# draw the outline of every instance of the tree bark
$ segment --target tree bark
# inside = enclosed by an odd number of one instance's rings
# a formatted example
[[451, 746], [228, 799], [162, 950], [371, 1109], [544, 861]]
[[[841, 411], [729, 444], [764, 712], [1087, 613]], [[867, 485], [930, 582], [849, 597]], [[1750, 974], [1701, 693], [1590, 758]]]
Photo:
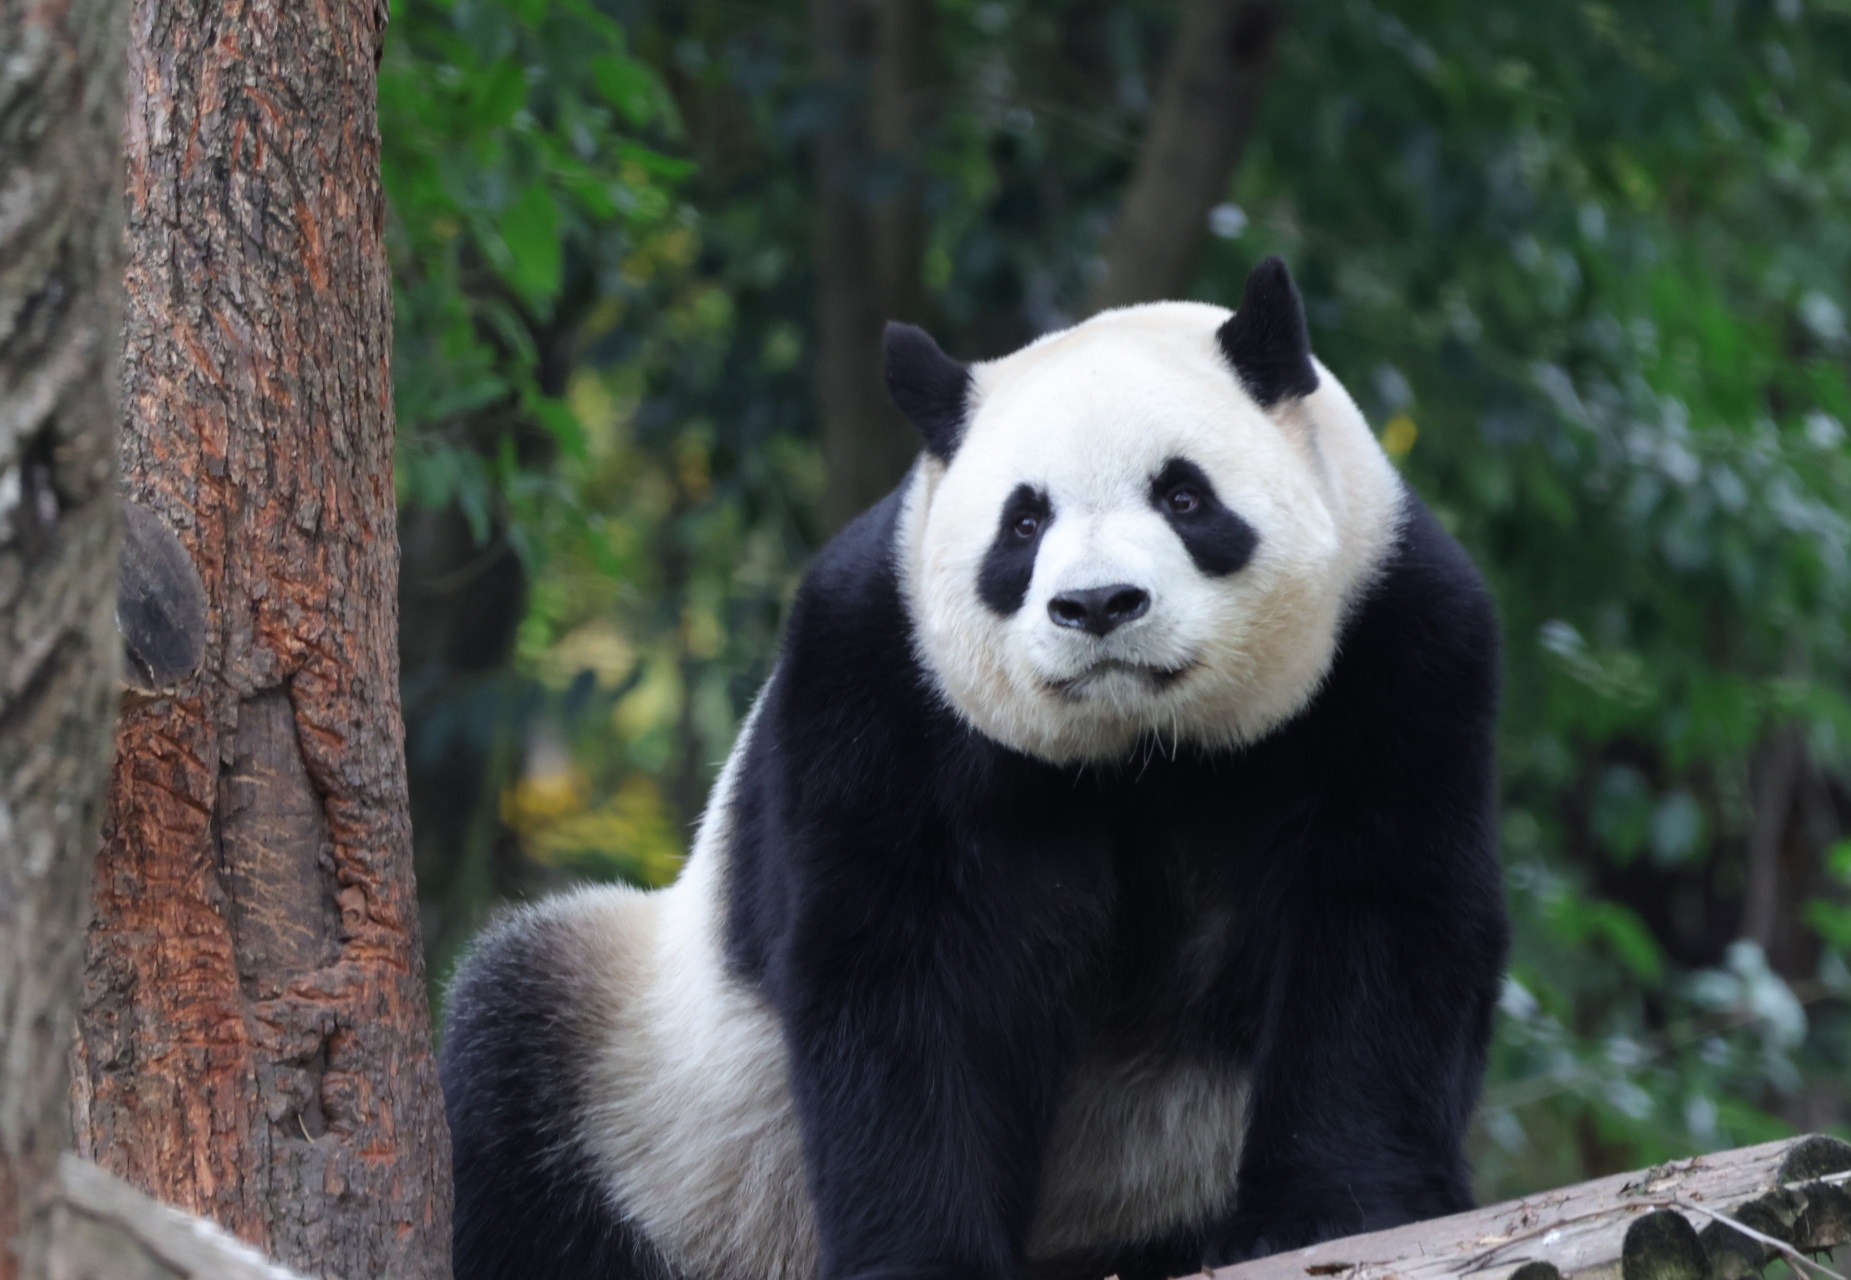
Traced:
[[117, 346], [120, 251], [120, 150], [123, 22], [110, 0], [0, 0], [0, 369], [0, 1279], [13, 1280], [24, 1252], [41, 1247], [50, 1222], [41, 1196], [69, 1139], [66, 1063], [80, 980], [82, 939], [120, 654], [113, 621], [119, 529], [116, 498]]
[[899, 481], [919, 449], [918, 437], [891, 403], [884, 385], [882, 330], [887, 319], [921, 322], [925, 308], [921, 275], [925, 234], [913, 157], [921, 15], [918, 0], [809, 0], [818, 81], [827, 98], [832, 120], [818, 136], [815, 152], [818, 209], [813, 260], [816, 273], [818, 332], [815, 372], [827, 479], [823, 516], [831, 533], [882, 497]]
[[1257, 118], [1283, 11], [1269, 0], [1184, 0], [1174, 49], [1162, 79], [1151, 121], [1105, 255], [1106, 270], [1093, 301], [1096, 310], [1174, 297], [1186, 286], [1185, 271], [1212, 208], [1222, 199], [1245, 142]]
[[449, 1275], [449, 1150], [432, 1055], [409, 836], [395, 646], [397, 553], [391, 459], [391, 298], [383, 245], [374, 80], [387, 9], [377, 0], [135, 0], [129, 60], [124, 487], [179, 532], [202, 576], [209, 610], [201, 674], [123, 714], [98, 861], [74, 1085], [80, 1154], [310, 1274], [351, 1277]]
[[1806, 762], [1805, 744], [1798, 727], [1785, 725], [1772, 732], [1763, 748], [1760, 775], [1754, 798], [1754, 822], [1750, 838], [1741, 935], [1755, 942], [1769, 955], [1776, 945], [1782, 895], [1782, 848], [1794, 803], [1802, 785]]

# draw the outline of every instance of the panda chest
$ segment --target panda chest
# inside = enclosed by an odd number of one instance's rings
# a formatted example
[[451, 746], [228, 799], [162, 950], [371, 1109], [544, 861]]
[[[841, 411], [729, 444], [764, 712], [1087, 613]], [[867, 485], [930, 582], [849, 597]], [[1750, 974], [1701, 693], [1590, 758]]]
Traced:
[[1253, 922], [1201, 868], [1225, 857], [1221, 850], [1169, 833], [1168, 839], [1120, 851], [1110, 960], [1093, 969], [1074, 1005], [1076, 1052], [1065, 1077], [1045, 1142], [1028, 1252], [1031, 1259], [1049, 1259], [1201, 1229], [1232, 1211], [1249, 1091], [1246, 1051], [1262, 998], [1253, 979], [1267, 968], [1250, 953], [1259, 942]]
[[1069, 1075], [1044, 1148], [1036, 1212], [1029, 1239], [1028, 1256], [1041, 1260], [1202, 1227], [1231, 1211], [1248, 1095], [1247, 1072], [1225, 1064], [1092, 1059], [1079, 1061]]

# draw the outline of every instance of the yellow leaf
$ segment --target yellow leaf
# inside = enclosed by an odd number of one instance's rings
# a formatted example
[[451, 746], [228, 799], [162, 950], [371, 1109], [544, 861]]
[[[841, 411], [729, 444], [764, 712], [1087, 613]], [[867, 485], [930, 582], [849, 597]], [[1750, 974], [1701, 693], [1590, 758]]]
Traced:
[[1418, 437], [1418, 426], [1407, 413], [1397, 413], [1385, 425], [1381, 438], [1382, 447], [1392, 460], [1399, 462], [1410, 452]]

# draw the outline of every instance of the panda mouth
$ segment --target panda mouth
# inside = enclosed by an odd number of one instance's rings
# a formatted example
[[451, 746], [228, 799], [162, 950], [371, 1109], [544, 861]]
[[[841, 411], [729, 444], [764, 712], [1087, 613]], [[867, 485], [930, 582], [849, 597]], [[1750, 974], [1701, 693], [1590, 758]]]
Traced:
[[1107, 658], [1068, 678], [1048, 681], [1048, 686], [1054, 693], [1068, 700], [1076, 700], [1096, 683], [1114, 673], [1130, 674], [1142, 677], [1153, 686], [1153, 691], [1160, 692], [1169, 689], [1193, 669], [1197, 663], [1192, 659], [1172, 668]]

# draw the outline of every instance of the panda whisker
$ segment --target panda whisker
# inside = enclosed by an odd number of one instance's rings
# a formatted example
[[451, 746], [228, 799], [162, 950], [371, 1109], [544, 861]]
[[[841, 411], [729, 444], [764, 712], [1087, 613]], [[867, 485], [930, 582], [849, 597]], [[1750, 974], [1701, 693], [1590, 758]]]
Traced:
[[1154, 731], [1144, 737], [1144, 757], [1136, 781], [1141, 782], [1153, 759], [1160, 751], [1161, 747], [1160, 736]]

